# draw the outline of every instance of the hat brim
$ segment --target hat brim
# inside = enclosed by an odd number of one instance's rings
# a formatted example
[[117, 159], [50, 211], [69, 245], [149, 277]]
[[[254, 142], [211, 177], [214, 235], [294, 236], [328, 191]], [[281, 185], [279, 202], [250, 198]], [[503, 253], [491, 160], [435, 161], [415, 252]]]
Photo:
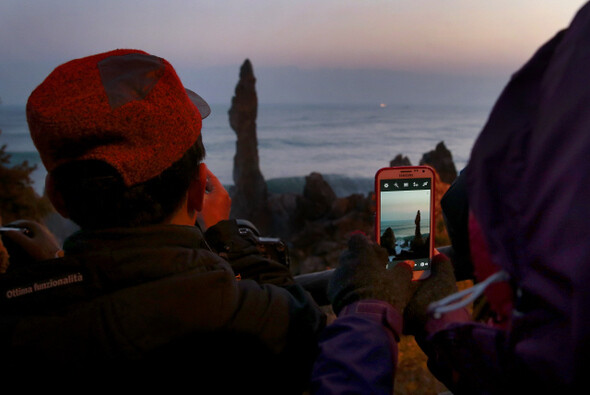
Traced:
[[185, 89], [185, 90], [189, 98], [192, 102], [197, 108], [198, 109], [202, 119], [204, 119], [208, 116], [210, 115], [211, 111], [210, 107], [206, 101], [201, 97], [193, 91], [186, 88]]

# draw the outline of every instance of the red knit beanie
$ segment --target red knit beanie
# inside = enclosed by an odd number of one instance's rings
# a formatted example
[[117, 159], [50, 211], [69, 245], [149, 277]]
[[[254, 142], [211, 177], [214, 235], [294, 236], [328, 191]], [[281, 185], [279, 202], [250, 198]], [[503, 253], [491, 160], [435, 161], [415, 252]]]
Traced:
[[164, 59], [136, 50], [117, 50], [70, 61], [56, 68], [30, 95], [27, 105], [27, 119], [32, 139], [48, 172], [65, 163], [82, 160], [102, 160], [117, 169], [127, 186], [138, 184], [155, 177], [179, 159], [196, 141], [200, 133], [202, 119], [209, 115], [210, 109], [205, 101], [193, 92], [185, 90], [173, 67]]

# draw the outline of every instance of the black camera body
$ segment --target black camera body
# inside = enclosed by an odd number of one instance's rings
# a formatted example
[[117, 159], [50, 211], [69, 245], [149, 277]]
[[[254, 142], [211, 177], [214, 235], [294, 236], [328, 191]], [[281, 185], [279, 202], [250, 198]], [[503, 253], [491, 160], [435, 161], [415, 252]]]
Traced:
[[290, 259], [287, 246], [280, 238], [266, 237], [261, 237], [259, 232], [255, 225], [249, 221], [241, 219], [237, 219], [238, 230], [241, 236], [255, 240], [256, 246], [261, 255], [268, 259], [276, 261], [288, 267], [290, 266]]

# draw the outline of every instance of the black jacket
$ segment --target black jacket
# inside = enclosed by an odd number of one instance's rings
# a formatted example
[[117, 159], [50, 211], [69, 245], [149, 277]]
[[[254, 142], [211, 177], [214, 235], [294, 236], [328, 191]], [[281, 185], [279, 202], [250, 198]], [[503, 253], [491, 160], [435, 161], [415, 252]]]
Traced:
[[[316, 336], [325, 324], [325, 317], [307, 293], [295, 283], [287, 268], [278, 263], [260, 258], [251, 242], [228, 235], [232, 253], [228, 259], [241, 272], [236, 274], [229, 262], [210, 250], [199, 228], [178, 226], [154, 226], [142, 228], [75, 233], [64, 243], [65, 257], [24, 267], [0, 278], [2, 290], [1, 312], [3, 372], [40, 374], [48, 371], [65, 373], [68, 380], [92, 380], [97, 386], [120, 381], [135, 389], [165, 384], [169, 387], [188, 383], [199, 388], [216, 388], [216, 394], [238, 389], [242, 392], [300, 393], [307, 383], [310, 367], [316, 354]], [[256, 268], [251, 274], [248, 267]]]

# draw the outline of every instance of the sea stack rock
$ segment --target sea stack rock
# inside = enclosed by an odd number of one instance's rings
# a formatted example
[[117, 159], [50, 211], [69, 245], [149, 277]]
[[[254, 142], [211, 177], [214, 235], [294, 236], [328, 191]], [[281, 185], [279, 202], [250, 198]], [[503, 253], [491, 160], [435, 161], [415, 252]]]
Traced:
[[387, 250], [389, 255], [396, 255], [396, 240], [395, 235], [391, 227], [388, 227], [381, 236], [380, 241], [380, 245]]
[[231, 107], [228, 112], [230, 125], [237, 135], [236, 152], [234, 159], [233, 175], [234, 185], [231, 192], [232, 202], [231, 218], [247, 219], [256, 225], [262, 233], [266, 233], [269, 228], [270, 221], [267, 186], [259, 166], [259, 159], [257, 145], [256, 123], [258, 102], [255, 86], [256, 80], [251, 63], [247, 58], [240, 69], [240, 78], [236, 86]]
[[304, 187], [303, 194], [306, 218], [312, 220], [317, 219], [325, 215], [329, 212], [337, 198], [336, 194], [320, 173], [314, 172], [305, 177], [306, 182]]
[[457, 172], [453, 160], [451, 152], [446, 148], [445, 143], [441, 141], [436, 146], [435, 150], [424, 153], [422, 158], [420, 161], [420, 165], [428, 165], [434, 168], [439, 175], [442, 182], [450, 184], [454, 181], [457, 176]]
[[403, 154], [398, 154], [395, 158], [390, 161], [390, 165], [391, 167], [402, 166], [411, 166], [411, 162], [409, 158], [406, 156], [401, 155]]
[[414, 246], [422, 246], [424, 242], [421, 232], [421, 215], [420, 210], [418, 210], [415, 219], [415, 235], [413, 240]]

